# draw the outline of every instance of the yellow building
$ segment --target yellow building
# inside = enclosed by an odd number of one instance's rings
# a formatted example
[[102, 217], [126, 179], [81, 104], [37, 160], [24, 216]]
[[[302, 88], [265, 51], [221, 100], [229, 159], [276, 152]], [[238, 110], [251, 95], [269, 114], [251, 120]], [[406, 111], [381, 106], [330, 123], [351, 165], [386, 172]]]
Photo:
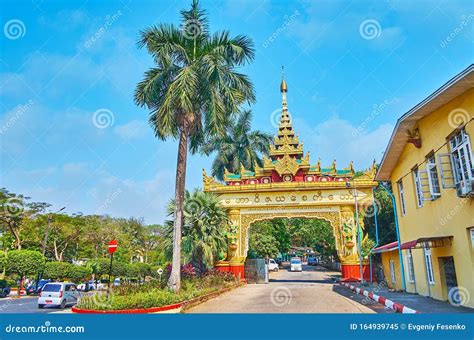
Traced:
[[[474, 162], [472, 148], [474, 141], [474, 65], [471, 65], [405, 114], [398, 120], [376, 176], [377, 181], [391, 181], [395, 198], [401, 244], [406, 290], [411, 292], [441, 300], [448, 300], [454, 304], [474, 307]], [[387, 283], [397, 289], [403, 289], [398, 250], [398, 242], [381, 247], [383, 265]]]

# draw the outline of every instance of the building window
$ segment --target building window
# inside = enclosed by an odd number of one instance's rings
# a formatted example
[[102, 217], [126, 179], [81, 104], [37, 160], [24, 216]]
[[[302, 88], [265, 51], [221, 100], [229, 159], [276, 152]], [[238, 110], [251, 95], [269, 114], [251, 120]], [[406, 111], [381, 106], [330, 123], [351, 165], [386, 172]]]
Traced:
[[440, 184], [438, 176], [438, 174], [435, 157], [434, 154], [431, 155], [427, 157], [427, 162], [428, 180], [431, 198], [435, 199], [441, 196]]
[[415, 187], [416, 196], [417, 204], [418, 207], [422, 207], [423, 205], [423, 193], [421, 181], [420, 174], [418, 167], [417, 167], [412, 170], [413, 174], [414, 181]]
[[424, 252], [426, 268], [427, 276], [428, 280], [430, 284], [434, 284], [434, 276], [433, 269], [431, 252], [429, 248], [424, 248]]
[[451, 151], [451, 156], [455, 183], [460, 195], [466, 195], [473, 191], [474, 171], [474, 167], [472, 157], [472, 150], [469, 138], [464, 128], [451, 137], [449, 142]]
[[401, 180], [397, 182], [399, 192], [400, 204], [402, 216], [406, 214], [405, 200], [404, 193], [403, 184], [402, 180]]
[[411, 250], [410, 249], [406, 256], [406, 260], [408, 273], [408, 281], [410, 282], [414, 282], [414, 273], [413, 260], [411, 252]]
[[392, 260], [390, 260], [389, 264], [390, 266], [390, 270], [391, 282], [394, 283], [396, 282], [395, 268], [394, 261]]

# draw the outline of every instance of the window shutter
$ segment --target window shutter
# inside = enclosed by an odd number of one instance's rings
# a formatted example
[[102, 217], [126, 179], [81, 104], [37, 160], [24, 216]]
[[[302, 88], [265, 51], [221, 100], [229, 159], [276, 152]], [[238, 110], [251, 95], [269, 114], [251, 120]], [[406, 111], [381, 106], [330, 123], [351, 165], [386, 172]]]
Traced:
[[453, 171], [451, 154], [447, 153], [443, 153], [445, 154], [438, 154], [438, 164], [442, 182], [442, 186], [444, 189], [449, 188], [455, 188], [456, 181], [455, 180]]
[[427, 170], [418, 170], [418, 174], [421, 188], [422, 199], [425, 201], [429, 201], [433, 200], [431, 192], [432, 191], [431, 186], [429, 175]]

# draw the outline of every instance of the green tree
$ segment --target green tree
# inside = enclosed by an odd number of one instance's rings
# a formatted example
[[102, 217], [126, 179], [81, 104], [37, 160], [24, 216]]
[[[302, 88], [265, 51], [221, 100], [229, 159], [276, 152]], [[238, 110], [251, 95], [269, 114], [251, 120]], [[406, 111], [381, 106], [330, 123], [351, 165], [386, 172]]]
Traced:
[[[377, 208], [377, 219], [378, 227], [379, 245], [387, 244], [397, 240], [394, 215], [393, 206], [391, 198], [385, 189], [381, 188], [380, 185], [374, 190], [374, 196]], [[376, 239], [375, 232], [374, 208], [372, 206], [368, 208], [364, 217], [364, 228], [369, 237], [374, 240]], [[391, 192], [391, 186], [387, 185], [389, 191]]]
[[91, 273], [90, 269], [85, 266], [71, 265], [68, 272], [68, 277], [72, 282], [79, 283], [86, 280], [90, 277]]
[[24, 220], [26, 219], [35, 217], [39, 213], [44, 212], [46, 208], [50, 206], [49, 204], [37, 202], [27, 202], [30, 198], [20, 194], [13, 193], [4, 188], [0, 188], [0, 225], [2, 228], [2, 235], [5, 231], [10, 233], [14, 240], [13, 247], [18, 250], [22, 250], [22, 243], [21, 232], [24, 225]]
[[14, 250], [7, 253], [7, 272], [12, 274], [16, 274], [20, 276], [20, 290], [23, 286], [23, 282], [26, 275], [31, 275], [36, 276], [43, 268], [45, 264], [45, 259], [43, 255], [37, 251], [25, 250]]
[[156, 66], [146, 72], [144, 78], [137, 86], [135, 93], [135, 103], [150, 110], [150, 122], [157, 137], [163, 140], [170, 138], [179, 139], [176, 174], [172, 270], [167, 286], [178, 292], [180, 288], [181, 239], [182, 231], [187, 155], [188, 149], [192, 152], [197, 152], [206, 135], [213, 136], [223, 134], [227, 123], [231, 120], [232, 114], [238, 112], [241, 104], [255, 101], [253, 86], [246, 76], [236, 71], [236, 67], [244, 65], [254, 57], [253, 45], [250, 39], [244, 36], [231, 37], [227, 31], [220, 32], [210, 35], [207, 14], [200, 8], [197, 0], [193, 0], [190, 10], [181, 12], [181, 29], [173, 25], [162, 25], [149, 27], [140, 33], [139, 47], [146, 47], [149, 53], [153, 56]]
[[46, 262], [44, 269], [43, 276], [44, 277], [48, 279], [57, 280], [61, 281], [66, 279], [70, 277], [69, 276], [72, 264], [65, 262], [55, 261], [51, 261], [53, 262]]
[[278, 253], [277, 242], [275, 238], [271, 235], [267, 234], [261, 234], [256, 232], [252, 232], [250, 236], [249, 243], [249, 252], [248, 256], [251, 258], [260, 258], [258, 257], [268, 258], [275, 257]]
[[239, 173], [241, 164], [248, 170], [254, 171], [256, 165], [263, 167], [263, 161], [260, 155], [264, 155], [268, 154], [269, 146], [272, 139], [272, 135], [259, 131], [251, 131], [252, 112], [249, 109], [239, 114], [236, 121], [229, 124], [225, 135], [218, 135], [205, 144], [202, 149], [204, 154], [209, 155], [214, 152], [218, 152], [212, 164], [212, 175], [220, 180], [224, 179], [225, 169], [233, 173]]
[[0, 252], [0, 275], [2, 275], [2, 278], [7, 265], [7, 257], [5, 252], [1, 251]]
[[[200, 190], [196, 190], [191, 193], [186, 190], [185, 201], [183, 233], [182, 243], [184, 259], [191, 262], [198, 272], [200, 274], [204, 273], [208, 266], [212, 265], [221, 252], [227, 248], [226, 230], [227, 216], [226, 211], [222, 208], [216, 195], [211, 193], [206, 193]], [[172, 240], [172, 221], [167, 221], [167, 239]], [[173, 214], [175, 202], [171, 201], [168, 210], [170, 217]], [[168, 241], [168, 254], [172, 243]]]

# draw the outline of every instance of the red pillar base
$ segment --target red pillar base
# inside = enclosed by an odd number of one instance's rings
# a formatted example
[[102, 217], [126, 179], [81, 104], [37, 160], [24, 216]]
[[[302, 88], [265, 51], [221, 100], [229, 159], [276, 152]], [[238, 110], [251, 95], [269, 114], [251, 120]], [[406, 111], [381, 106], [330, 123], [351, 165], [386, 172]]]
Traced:
[[241, 281], [245, 281], [245, 277], [244, 272], [245, 274], [244, 264], [241, 265], [223, 264], [219, 264], [215, 265], [215, 269], [221, 272], [230, 273], [232, 273], [235, 277]]
[[[347, 282], [351, 282], [360, 281], [360, 266], [357, 264], [342, 264], [341, 267], [342, 277], [342, 281]], [[363, 264], [362, 266], [363, 272], [363, 276], [364, 280], [369, 281], [370, 279], [370, 266], [368, 265]]]
[[241, 281], [245, 281], [245, 277], [244, 273], [245, 273], [244, 265], [232, 265], [232, 263], [229, 267], [229, 270], [234, 276], [235, 277]]

